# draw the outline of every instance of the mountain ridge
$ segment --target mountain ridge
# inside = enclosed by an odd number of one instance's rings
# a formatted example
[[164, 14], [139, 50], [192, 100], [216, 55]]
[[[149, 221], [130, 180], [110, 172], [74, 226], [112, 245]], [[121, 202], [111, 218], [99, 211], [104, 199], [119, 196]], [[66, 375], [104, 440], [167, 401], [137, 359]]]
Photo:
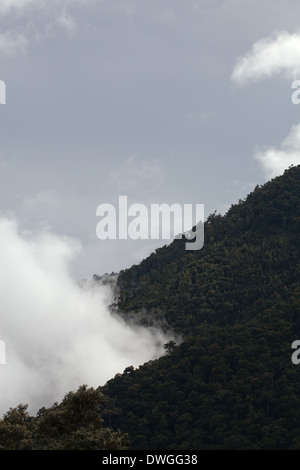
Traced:
[[[245, 279], [235, 279], [233, 284], [229, 282], [231, 274], [248, 254], [252, 257], [252, 266], [244, 266], [241, 275], [249, 278], [248, 283], [252, 283], [251, 292], [247, 292], [248, 297], [252, 295], [253, 299], [270, 297], [271, 293], [268, 283], [268, 270], [282, 271], [276, 287], [282, 291], [281, 282], [290, 283], [299, 273], [298, 259], [299, 253], [298, 247], [300, 227], [300, 166], [290, 168], [281, 177], [275, 178], [262, 186], [258, 187], [243, 200], [232, 206], [224, 216], [214, 214], [210, 215], [205, 223], [204, 247], [197, 252], [188, 252], [184, 250], [184, 240], [175, 240], [171, 245], [160, 248], [139, 264], [120, 272], [117, 283], [119, 290], [118, 308], [122, 311], [133, 311], [145, 308], [155, 316], [155, 308], [159, 317], [163, 313], [173, 327], [178, 330], [187, 330], [180, 321], [176, 321], [168, 311], [172, 309], [178, 314], [178, 308], [182, 308], [186, 295], [178, 297], [176, 293], [179, 286], [189, 292], [191, 298], [198, 296], [197, 290], [203, 289], [203, 304], [209, 311], [213, 307], [208, 297], [221, 291], [226, 296], [227, 310], [223, 308], [225, 320], [230, 320], [230, 311], [235, 309], [235, 304], [231, 305], [229, 287], [238, 290], [243, 282], [245, 287]], [[198, 321], [208, 319], [208, 314], [197, 305]], [[288, 244], [295, 245], [295, 253], [288, 251]], [[266, 241], [272, 248], [272, 260], [266, 245]], [[287, 260], [284, 254], [289, 254], [288, 267], [284, 269]], [[256, 285], [255, 276], [260, 278], [260, 286]], [[268, 230], [267, 241], [264, 233]], [[256, 243], [252, 242], [255, 233]], [[183, 310], [188, 311], [186, 305]], [[265, 276], [262, 269], [266, 272]]]
[[300, 166], [290, 168], [280, 176], [255, 189], [242, 201], [232, 206], [224, 216], [212, 214], [205, 223], [205, 239], [203, 249], [194, 253], [184, 251], [184, 240], [175, 240], [171, 245], [161, 248], [140, 263], [120, 273], [118, 279], [120, 292], [118, 308], [131, 316], [145, 309], [151, 319], [167, 318], [168, 326], [183, 335], [181, 345], [166, 345], [166, 355], [137, 369], [129, 367], [112, 379], [101, 389], [110, 404], [105, 414], [111, 427], [128, 431], [131, 449], [300, 449], [299, 411], [300, 407], [300, 370], [291, 360], [293, 341], [297, 339], [300, 329], [300, 255], [299, 251], [300, 205]]
[[113, 314], [147, 325], [157, 324], [181, 338], [179, 344], [169, 341], [165, 346], [165, 354], [136, 368], [130, 366], [95, 390], [82, 385], [76, 393], [70, 391], [61, 403], [39, 411], [36, 417], [29, 417], [24, 404], [8, 411], [0, 423], [0, 449], [84, 449], [177, 450], [300, 450], [300, 366], [292, 358], [300, 333], [300, 166], [288, 168], [284, 174], [256, 188], [243, 200], [232, 206], [224, 216], [214, 213], [206, 219], [204, 246], [200, 251], [185, 251], [185, 241], [179, 239], [167, 246], [158, 249], [139, 264], [111, 276], [94, 276], [94, 281], [116, 285], [116, 300], [111, 307]]

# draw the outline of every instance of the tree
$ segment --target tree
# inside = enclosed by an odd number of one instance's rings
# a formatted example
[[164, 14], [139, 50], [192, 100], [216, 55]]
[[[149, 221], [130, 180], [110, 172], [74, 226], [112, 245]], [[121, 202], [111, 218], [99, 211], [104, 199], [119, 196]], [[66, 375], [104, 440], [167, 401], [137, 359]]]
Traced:
[[163, 345], [164, 349], [165, 349], [167, 354], [171, 354], [174, 349], [176, 346], [176, 342], [172, 340], [169, 341], [169, 342]]
[[32, 435], [33, 425], [32, 420], [26, 410], [27, 410], [28, 405], [19, 404], [16, 408], [11, 408], [4, 416], [2, 420], [0, 420], [0, 450], [25, 450], [32, 449], [33, 443]]
[[40, 410], [40, 416], [37, 427], [37, 433], [38, 447], [45, 449], [78, 450], [122, 450], [127, 448], [128, 444], [128, 438], [126, 434], [122, 434], [118, 431], [114, 432], [108, 428], [103, 428], [103, 420], [100, 413], [101, 409], [104, 405], [104, 398], [102, 394], [99, 390], [91, 388], [87, 388], [87, 385], [83, 385], [75, 392], [70, 392], [66, 395], [61, 404], [55, 404], [50, 408], [46, 410]]
[[128, 448], [128, 436], [118, 431], [114, 432], [109, 428], [103, 426], [103, 420], [101, 416], [101, 411], [105, 404], [103, 394], [97, 389], [89, 388], [83, 384], [76, 392], [69, 392], [60, 404], [56, 403], [48, 409], [42, 408], [38, 413], [36, 418], [30, 417], [27, 412], [27, 405], [21, 405], [9, 411], [0, 422], [0, 450], [21, 450], [25, 449], [40, 450], [124, 450]]

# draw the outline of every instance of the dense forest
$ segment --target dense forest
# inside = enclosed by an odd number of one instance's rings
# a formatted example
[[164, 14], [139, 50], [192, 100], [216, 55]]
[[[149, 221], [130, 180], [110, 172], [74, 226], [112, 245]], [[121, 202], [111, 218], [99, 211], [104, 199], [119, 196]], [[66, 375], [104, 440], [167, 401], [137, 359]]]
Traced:
[[300, 366], [292, 362], [292, 343], [300, 337], [300, 167], [291, 167], [280, 176], [255, 189], [243, 200], [232, 206], [224, 216], [214, 213], [205, 222], [205, 243], [200, 251], [185, 251], [185, 240], [175, 240], [169, 245], [158, 249], [141, 263], [119, 273], [117, 302], [112, 306], [112, 312], [146, 324], [160, 324], [163, 328], [171, 330], [181, 338], [180, 342], [171, 341], [165, 345], [165, 355], [136, 369], [130, 366], [96, 390], [83, 386], [76, 392], [69, 392], [62, 403], [40, 411], [36, 417], [28, 416], [25, 405], [9, 410], [0, 423], [0, 448], [75, 448], [166, 450], [239, 449], [300, 449]]

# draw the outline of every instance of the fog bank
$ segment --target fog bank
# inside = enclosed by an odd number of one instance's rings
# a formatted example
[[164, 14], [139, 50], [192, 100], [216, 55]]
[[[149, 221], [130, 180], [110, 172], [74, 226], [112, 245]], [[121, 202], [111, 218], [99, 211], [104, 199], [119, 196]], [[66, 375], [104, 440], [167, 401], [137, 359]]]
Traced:
[[81, 287], [70, 273], [70, 267], [80, 248], [74, 240], [59, 236], [45, 230], [37, 235], [22, 232], [15, 221], [4, 218], [0, 218], [0, 340], [4, 341], [6, 346], [6, 365], [0, 365], [0, 415], [21, 403], [27, 403], [29, 414], [35, 414], [41, 406], [49, 406], [63, 398], [64, 394], [84, 383], [94, 387], [101, 385], [128, 366], [137, 366], [164, 353], [163, 344], [170, 340], [159, 329], [128, 326], [120, 319], [111, 315], [108, 307], [113, 298], [112, 289], [107, 285], [88, 282]]

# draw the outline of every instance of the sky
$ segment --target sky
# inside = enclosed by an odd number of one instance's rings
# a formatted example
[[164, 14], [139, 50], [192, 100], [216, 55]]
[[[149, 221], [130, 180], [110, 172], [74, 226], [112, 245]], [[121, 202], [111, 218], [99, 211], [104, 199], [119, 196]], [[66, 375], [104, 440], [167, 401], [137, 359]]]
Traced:
[[1, 311], [0, 334], [0, 416], [20, 403], [27, 404], [29, 413], [33, 415], [41, 408], [62, 400], [65, 394], [84, 384], [96, 388], [131, 366], [135, 368], [144, 363], [157, 358], [165, 353], [163, 345], [172, 340], [180, 341], [179, 337], [170, 331], [162, 331], [161, 325], [142, 327], [132, 321], [126, 323], [118, 316], [111, 314], [109, 307], [115, 298], [116, 292], [110, 285], [89, 280], [80, 284], [70, 275], [69, 263], [79, 247], [71, 240], [45, 231], [36, 236], [20, 234], [18, 224], [9, 220], [0, 220], [0, 307]]
[[123, 269], [139, 262], [166, 240], [99, 240], [96, 234], [96, 209], [100, 204], [109, 203], [118, 206], [119, 195], [126, 195], [130, 203], [205, 204], [205, 217], [216, 210], [223, 214], [231, 205], [251, 192], [256, 186], [279, 174], [291, 164], [299, 163], [298, 148], [300, 144], [299, 108], [291, 102], [292, 82], [300, 77], [300, 26], [298, 21], [300, 9], [297, 1], [194, 0], [150, 0], [0, 0], [0, 79], [6, 83], [6, 104], [0, 106], [0, 196], [2, 216], [16, 219], [22, 228], [37, 233], [45, 227], [57, 234], [74, 238], [81, 243], [81, 251], [72, 262], [74, 275], [79, 279]]
[[23, 230], [38, 233], [46, 227], [57, 234], [74, 238], [81, 244], [81, 249], [71, 263], [76, 279], [88, 278], [94, 274], [117, 272], [139, 262], [156, 248], [165, 244], [166, 240], [99, 240], [96, 234], [96, 209], [100, 204], [109, 203], [118, 207], [118, 196], [126, 195], [130, 204], [141, 203], [148, 206], [153, 203], [205, 204], [205, 217], [215, 211], [225, 213], [232, 204], [247, 196], [256, 186], [279, 174], [291, 164], [299, 164], [298, 149], [300, 144], [299, 107], [291, 102], [292, 82], [300, 77], [300, 6], [297, 1], [193, 0], [0, 0], [0, 79], [6, 83], [6, 105], [0, 105], [0, 215], [17, 220]]
[[[166, 339], [160, 330], [142, 332], [119, 323], [109, 314], [108, 305], [113, 293], [103, 288], [97, 291], [88, 282], [83, 290], [80, 283], [96, 274], [117, 272], [139, 262], [167, 240], [100, 240], [96, 233], [98, 205], [111, 204], [118, 208], [119, 196], [126, 196], [130, 204], [204, 204], [205, 217], [216, 211], [222, 214], [259, 185], [283, 173], [286, 168], [300, 163], [300, 94], [300, 23], [300, 3], [296, 0], [60, 0], [0, 0], [0, 82], [6, 86], [5, 100], [0, 86], [0, 280], [0, 338], [7, 346], [7, 363], [1, 370], [0, 413], [23, 398], [34, 405], [48, 404], [77, 384], [99, 384], [127, 366], [156, 357]], [[95, 358], [104, 357], [100, 371]]]

